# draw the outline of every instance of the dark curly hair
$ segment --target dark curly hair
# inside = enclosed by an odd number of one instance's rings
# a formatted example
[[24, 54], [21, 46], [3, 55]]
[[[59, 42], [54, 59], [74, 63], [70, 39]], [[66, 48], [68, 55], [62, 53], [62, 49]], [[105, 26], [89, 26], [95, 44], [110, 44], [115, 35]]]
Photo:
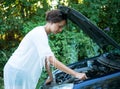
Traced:
[[65, 20], [67, 23], [67, 15], [59, 10], [53, 10], [46, 12], [46, 20], [47, 22], [51, 22], [54, 23], [59, 22], [63, 20]]

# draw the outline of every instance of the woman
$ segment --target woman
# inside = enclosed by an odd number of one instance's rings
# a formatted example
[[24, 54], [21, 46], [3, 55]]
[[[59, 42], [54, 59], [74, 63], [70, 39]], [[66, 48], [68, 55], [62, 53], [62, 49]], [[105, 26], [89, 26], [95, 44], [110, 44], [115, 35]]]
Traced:
[[49, 79], [45, 82], [47, 83], [51, 82], [53, 80], [49, 65], [51, 64], [57, 68], [75, 77], [83, 80], [87, 78], [85, 74], [86, 73], [79, 73], [69, 68], [62, 63], [56, 59], [49, 45], [48, 40], [48, 34], [52, 33], [56, 34], [62, 31], [62, 29], [65, 25], [67, 21], [67, 17], [65, 14], [58, 10], [53, 10], [46, 13], [46, 21], [47, 23], [43, 26], [39, 26], [30, 31], [23, 39], [19, 45], [6, 64], [4, 68], [4, 81], [5, 89], [35, 89], [43, 67], [46, 67], [47, 71], [49, 75]]

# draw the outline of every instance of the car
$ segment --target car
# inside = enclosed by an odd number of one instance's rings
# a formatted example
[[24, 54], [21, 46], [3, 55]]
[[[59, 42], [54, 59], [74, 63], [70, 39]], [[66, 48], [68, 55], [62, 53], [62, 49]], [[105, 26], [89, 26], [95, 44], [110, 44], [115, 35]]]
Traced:
[[53, 81], [49, 84], [47, 85], [43, 84], [42, 89], [120, 89], [120, 48], [119, 44], [103, 31], [98, 27], [92, 23], [89, 19], [79, 12], [75, 10], [72, 8], [64, 6], [59, 6], [59, 8], [63, 13], [67, 14], [68, 19], [75, 24], [87, 35], [97, 44], [102, 51], [100, 54], [92, 57], [83, 59], [77, 62], [67, 65], [70, 68], [78, 72], [86, 73], [88, 79], [84, 80], [79, 80], [70, 75], [63, 72], [57, 69], [54, 71], [53, 72]]

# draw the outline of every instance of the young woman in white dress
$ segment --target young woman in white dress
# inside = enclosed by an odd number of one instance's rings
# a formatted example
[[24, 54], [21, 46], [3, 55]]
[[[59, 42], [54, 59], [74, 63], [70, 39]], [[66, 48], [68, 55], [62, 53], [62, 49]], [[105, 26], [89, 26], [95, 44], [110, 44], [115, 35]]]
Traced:
[[35, 89], [36, 86], [39, 78], [41, 74], [43, 67], [46, 67], [47, 71], [49, 75], [49, 79], [45, 82], [47, 83], [51, 82], [53, 79], [51, 71], [49, 66], [50, 64], [62, 71], [67, 73], [75, 77], [83, 80], [87, 78], [85, 73], [79, 73], [69, 68], [62, 63], [58, 60], [56, 58], [54, 55], [54, 53], [52, 52], [48, 42], [48, 34], [52, 33], [56, 34], [62, 31], [62, 29], [66, 24], [67, 20], [67, 16], [65, 14], [58, 10], [53, 10], [46, 13], [46, 22], [47, 22], [44, 26], [40, 26], [36, 27], [28, 33], [26, 35], [21, 42], [18, 47], [9, 59], [4, 68], [4, 85], [5, 89]]

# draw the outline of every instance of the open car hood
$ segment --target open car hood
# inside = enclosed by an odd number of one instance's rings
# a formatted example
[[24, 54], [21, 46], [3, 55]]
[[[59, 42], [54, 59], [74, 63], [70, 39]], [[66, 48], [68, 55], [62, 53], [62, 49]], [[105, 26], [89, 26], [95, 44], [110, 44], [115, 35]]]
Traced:
[[68, 19], [70, 20], [81, 28], [92, 40], [93, 38], [93, 42], [94, 40], [100, 47], [101, 48], [104, 50], [102, 51], [106, 51], [106, 48], [109, 46], [113, 46], [115, 48], [120, 49], [120, 46], [110, 37], [99, 28], [93, 24], [90, 20], [79, 12], [71, 8], [63, 6], [59, 6], [58, 8], [64, 13], [67, 14]]

